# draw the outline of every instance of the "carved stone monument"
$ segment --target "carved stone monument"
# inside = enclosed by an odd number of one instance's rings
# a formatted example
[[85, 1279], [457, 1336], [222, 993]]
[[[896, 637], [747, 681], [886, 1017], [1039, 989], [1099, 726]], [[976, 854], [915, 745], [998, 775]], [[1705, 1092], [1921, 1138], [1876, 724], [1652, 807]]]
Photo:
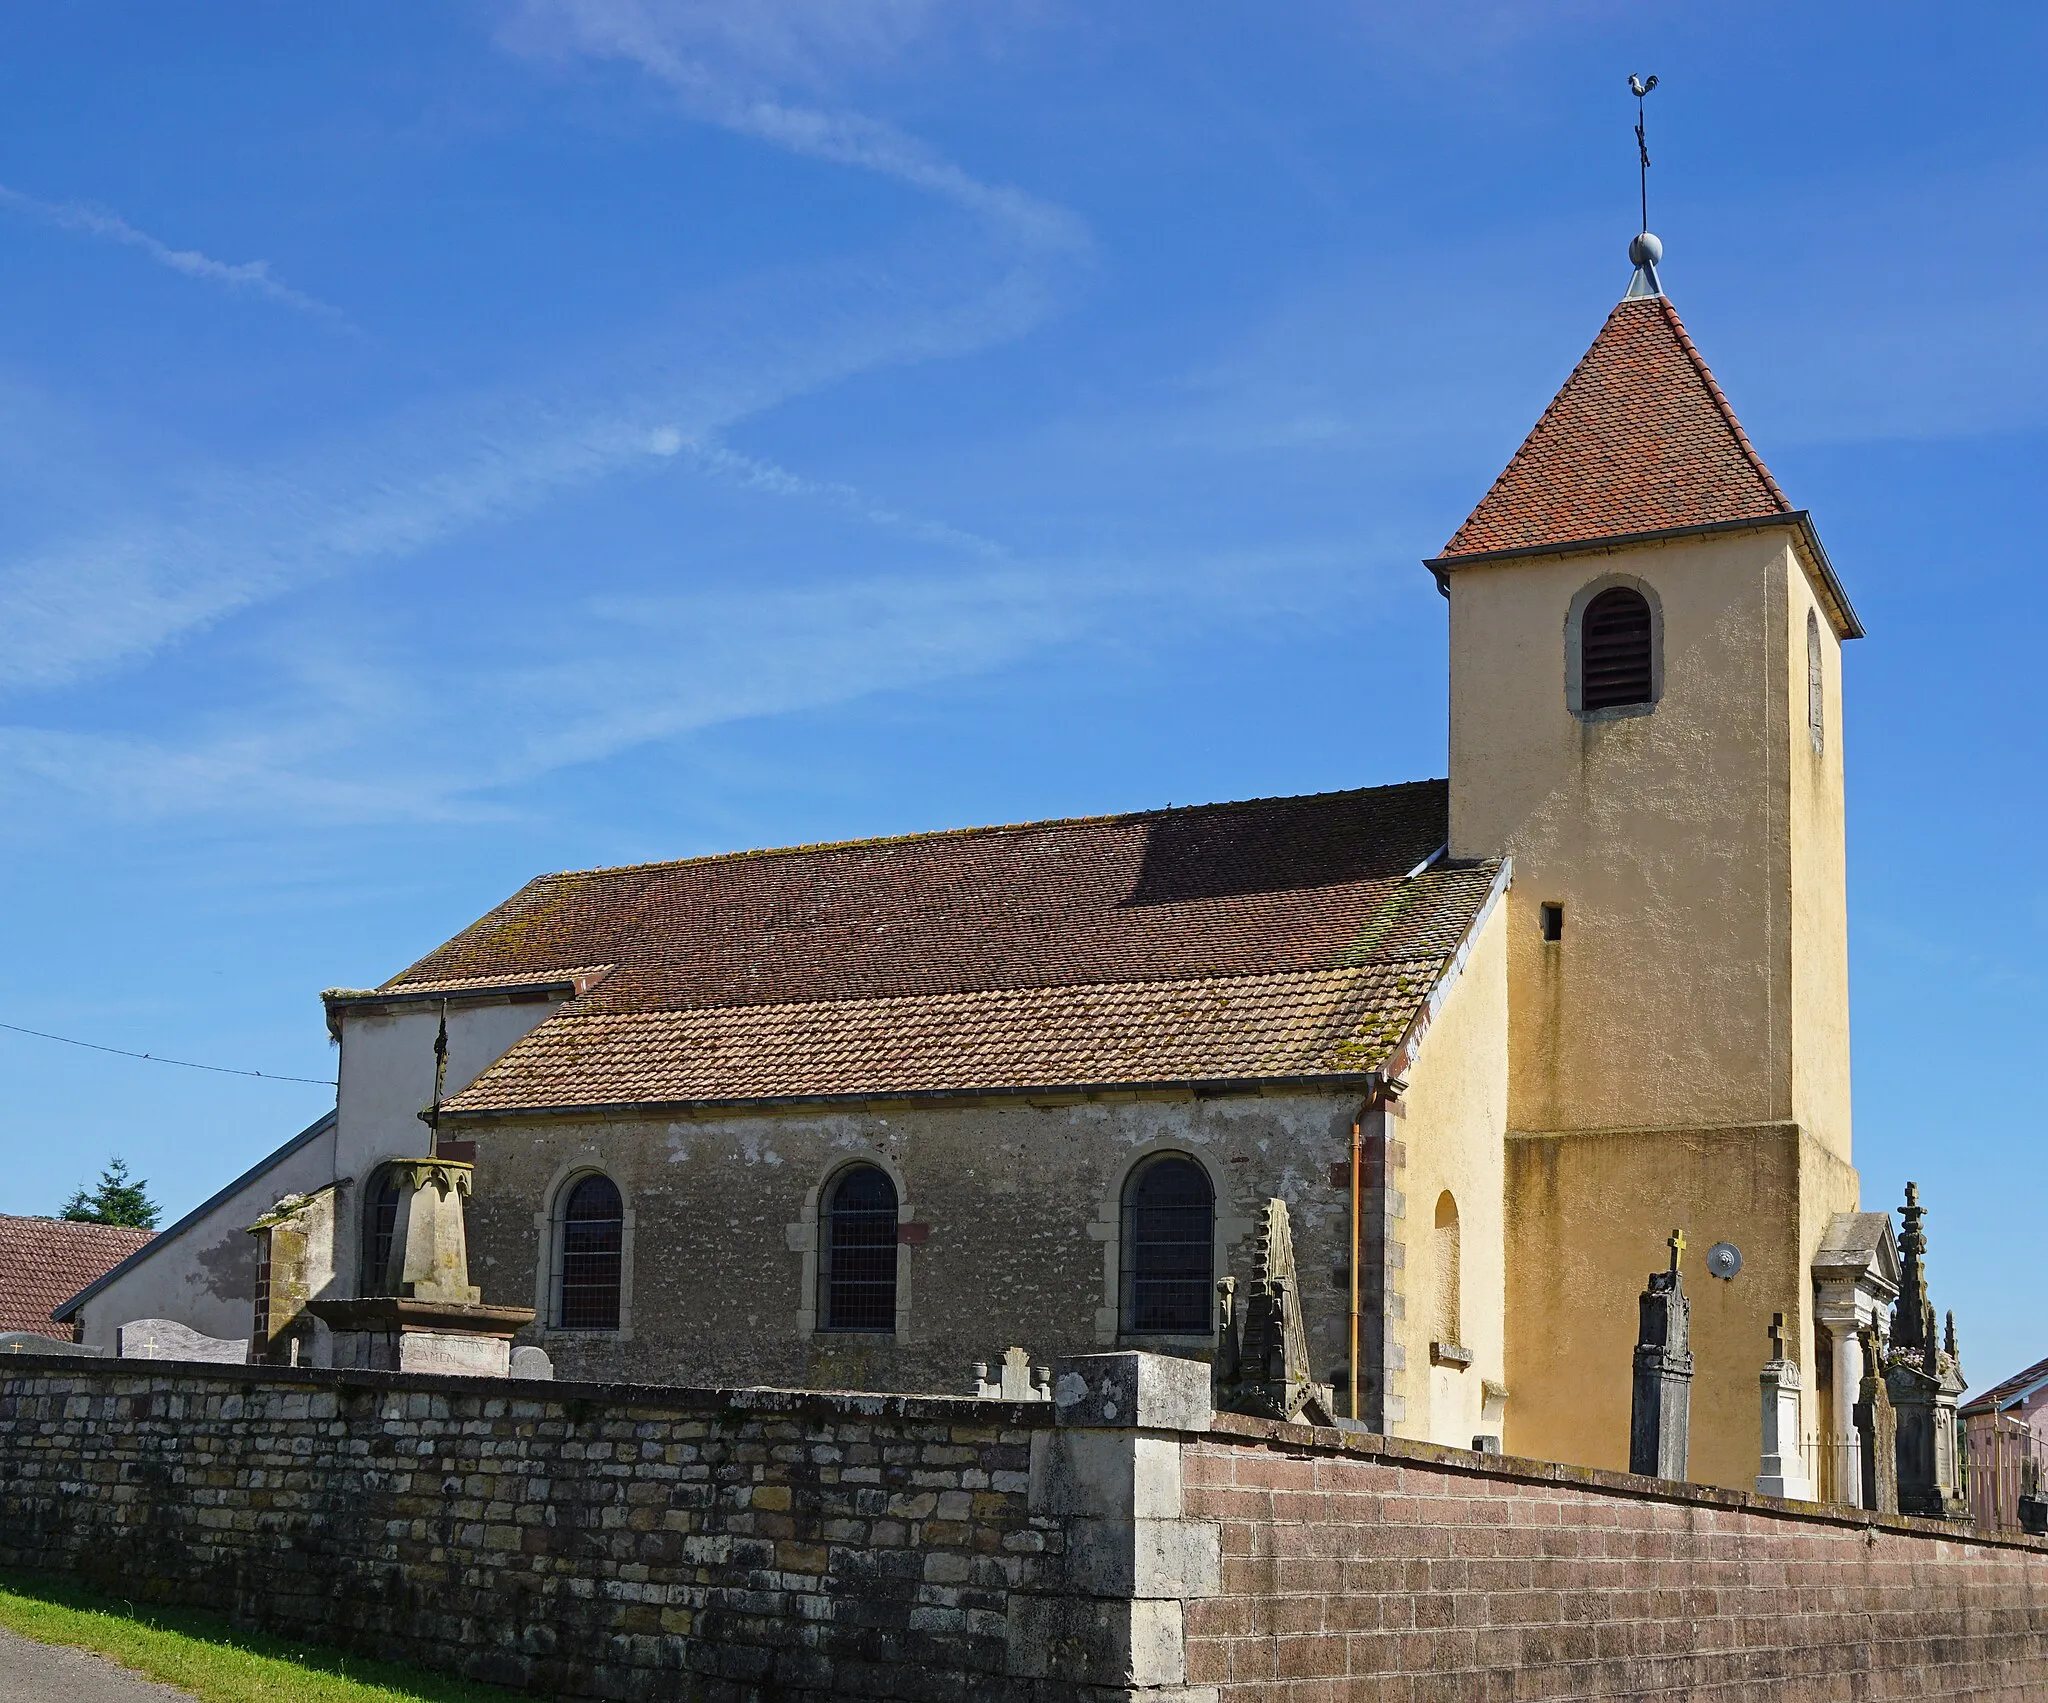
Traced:
[[1631, 1414], [1630, 1471], [1644, 1475], [1680, 1481], [1686, 1478], [1689, 1440], [1689, 1400], [1694, 1361], [1689, 1348], [1689, 1302], [1682, 1289], [1680, 1262], [1685, 1243], [1682, 1231], [1675, 1231], [1667, 1243], [1671, 1250], [1669, 1270], [1652, 1274], [1639, 1300], [1639, 1338], [1635, 1349]]
[[1800, 1369], [1787, 1352], [1784, 1313], [1774, 1313], [1769, 1335], [1773, 1352], [1760, 1373], [1761, 1407], [1761, 1459], [1755, 1486], [1757, 1494], [1793, 1500], [1813, 1500], [1814, 1492], [1802, 1449]]
[[1222, 1327], [1214, 1375], [1217, 1407], [1270, 1418], [1326, 1425], [1336, 1424], [1334, 1395], [1329, 1386], [1312, 1382], [1286, 1203], [1276, 1196], [1264, 1203], [1254, 1257], [1254, 1271], [1240, 1306], [1234, 1278], [1218, 1284]]
[[1814, 1317], [1822, 1335], [1815, 1367], [1818, 1377], [1808, 1421], [1824, 1445], [1819, 1454], [1821, 1498], [1834, 1503], [1867, 1506], [1860, 1488], [1869, 1477], [1868, 1459], [1853, 1413], [1870, 1364], [1862, 1345], [1867, 1326], [1882, 1329], [1898, 1293], [1900, 1273], [1897, 1245], [1889, 1213], [1834, 1213], [1809, 1266], [1814, 1286]]
[[1960, 1366], [1951, 1314], [1946, 1349], [1938, 1336], [1935, 1311], [1929, 1299], [1925, 1263], [1927, 1244], [1916, 1186], [1909, 1181], [1901, 1218], [1904, 1227], [1899, 1239], [1902, 1268], [1901, 1293], [1895, 1310], [1886, 1375], [1887, 1390], [1896, 1419], [1897, 1494], [1900, 1512], [1954, 1520], [1969, 1518], [1961, 1476], [1958, 1405], [1966, 1384]]
[[393, 1273], [386, 1275], [394, 1292], [343, 1300], [315, 1300], [308, 1307], [335, 1331], [334, 1364], [375, 1369], [505, 1377], [510, 1374], [511, 1336], [535, 1317], [532, 1309], [481, 1305], [480, 1290], [468, 1281], [463, 1198], [471, 1192], [473, 1167], [468, 1162], [432, 1157], [403, 1163], [397, 1220], [404, 1237], [394, 1236]]

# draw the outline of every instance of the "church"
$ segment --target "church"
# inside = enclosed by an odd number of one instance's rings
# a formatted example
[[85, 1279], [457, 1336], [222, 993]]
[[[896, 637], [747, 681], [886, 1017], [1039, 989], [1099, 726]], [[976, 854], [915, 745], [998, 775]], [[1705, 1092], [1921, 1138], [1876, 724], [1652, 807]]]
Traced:
[[[1758, 1378], [1775, 1316], [1803, 1373], [1801, 1435], [1851, 1451], [1863, 1327], [1882, 1323], [1900, 1281], [1889, 1217], [1861, 1211], [1851, 1138], [1844, 862], [1842, 645], [1863, 632], [1813, 523], [1771, 477], [1662, 288], [1655, 237], [1631, 244], [1634, 277], [1546, 412], [1415, 586], [1446, 599], [1450, 641], [1449, 778], [1329, 793], [780, 849], [542, 876], [379, 987], [323, 996], [340, 1063], [337, 1109], [58, 1311], [93, 1345], [145, 1314], [252, 1341], [257, 1357], [328, 1360], [337, 1306], [405, 1288], [397, 1257], [424, 1159], [465, 1189], [468, 1278], [565, 1379], [973, 1393], [977, 1370], [1019, 1345], [1038, 1361], [1120, 1345], [1209, 1360], [1270, 1200], [1285, 1202], [1307, 1359], [1341, 1417], [1393, 1435], [1605, 1468], [1629, 1465], [1631, 1358], [1644, 1279], [1683, 1253], [1694, 1352], [1690, 1477], [1748, 1489], [1758, 1474]], [[315, 1282], [289, 1305], [274, 1295], [250, 1230], [317, 1201]]]

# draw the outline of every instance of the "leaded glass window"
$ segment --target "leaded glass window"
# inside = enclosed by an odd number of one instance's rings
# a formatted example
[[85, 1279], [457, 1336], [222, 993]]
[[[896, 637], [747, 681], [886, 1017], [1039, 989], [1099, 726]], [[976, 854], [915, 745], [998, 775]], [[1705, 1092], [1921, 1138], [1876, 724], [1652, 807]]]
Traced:
[[1150, 1159], [1130, 1176], [1124, 1190], [1122, 1220], [1122, 1329], [1128, 1334], [1206, 1334], [1212, 1330], [1214, 1281], [1214, 1194], [1206, 1173], [1196, 1162], [1177, 1154]]

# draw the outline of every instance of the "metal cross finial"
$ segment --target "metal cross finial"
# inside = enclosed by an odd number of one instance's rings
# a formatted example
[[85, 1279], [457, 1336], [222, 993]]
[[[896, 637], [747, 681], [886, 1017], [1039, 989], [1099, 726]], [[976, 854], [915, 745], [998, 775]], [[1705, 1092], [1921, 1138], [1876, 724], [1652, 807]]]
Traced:
[[1682, 1254], [1687, 1244], [1682, 1231], [1676, 1228], [1666, 1243], [1671, 1251], [1671, 1262], [1670, 1269], [1674, 1274], [1679, 1271]]
[[1635, 131], [1639, 149], [1639, 184], [1641, 203], [1641, 230], [1648, 231], [1647, 206], [1647, 174], [1651, 163], [1646, 144], [1643, 109], [1643, 100], [1658, 84], [1659, 78], [1653, 74], [1646, 78], [1631, 74], [1629, 80], [1630, 89], [1638, 100], [1638, 119]]
[[439, 1024], [434, 1044], [435, 1068], [433, 1095], [426, 1120], [430, 1129], [430, 1149], [438, 1154], [441, 1104], [445, 1093], [445, 1081], [449, 1044], [447, 1019], [448, 1001], [444, 998], [440, 1001]]
[[1784, 1312], [1774, 1312], [1768, 1334], [1774, 1350], [1773, 1358], [1781, 1360], [1785, 1358], [1785, 1328], [1786, 1320]]

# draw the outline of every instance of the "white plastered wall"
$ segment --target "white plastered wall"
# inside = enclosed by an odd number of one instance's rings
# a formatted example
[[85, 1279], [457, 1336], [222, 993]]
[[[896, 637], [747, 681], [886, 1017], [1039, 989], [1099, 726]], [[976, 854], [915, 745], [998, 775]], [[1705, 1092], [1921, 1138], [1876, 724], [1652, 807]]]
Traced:
[[[360, 1250], [361, 1178], [386, 1160], [425, 1155], [431, 1134], [419, 1115], [434, 1093], [434, 1042], [442, 1011], [438, 1003], [421, 1003], [378, 1015], [343, 1012], [336, 1121], [323, 1135], [303, 1145], [287, 1144], [193, 1222], [151, 1243], [143, 1258], [81, 1307], [85, 1342], [112, 1354], [119, 1325], [143, 1318], [168, 1318], [211, 1336], [237, 1338], [249, 1336], [253, 1317], [254, 1245], [246, 1227], [284, 1196], [342, 1182], [337, 1208], [334, 1296], [355, 1293]], [[560, 1005], [558, 1001], [511, 1001], [500, 999], [448, 1006], [449, 1053], [444, 1092], [457, 1093]]]
[[168, 1318], [212, 1337], [245, 1338], [252, 1330], [256, 1243], [246, 1227], [285, 1194], [309, 1192], [334, 1178], [334, 1138], [332, 1125], [301, 1146], [295, 1137], [191, 1223], [174, 1227], [145, 1248], [143, 1257], [82, 1305], [83, 1342], [112, 1356], [120, 1325], [145, 1318]]
[[[433, 1099], [435, 1076], [434, 1044], [443, 1008], [431, 1001], [387, 1009], [384, 1013], [343, 1012], [341, 1030], [336, 1164], [340, 1174], [360, 1182], [386, 1161], [426, 1155], [431, 1132], [419, 1115]], [[557, 1008], [559, 1001], [448, 1003], [448, 1053], [443, 1095], [456, 1095]], [[337, 1294], [356, 1294], [361, 1249], [359, 1188], [344, 1213], [338, 1233]]]

